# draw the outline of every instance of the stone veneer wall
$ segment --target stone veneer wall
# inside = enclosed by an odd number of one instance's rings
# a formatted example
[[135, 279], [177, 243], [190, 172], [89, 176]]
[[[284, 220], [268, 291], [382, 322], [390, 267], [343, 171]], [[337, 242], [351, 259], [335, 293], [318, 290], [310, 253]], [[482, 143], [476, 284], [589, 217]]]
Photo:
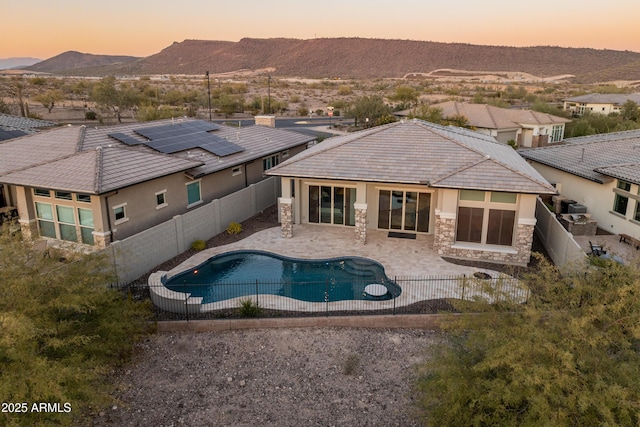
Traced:
[[507, 253], [482, 250], [474, 250], [452, 247], [455, 242], [455, 230], [456, 220], [452, 218], [444, 218], [436, 216], [435, 232], [434, 239], [434, 249], [439, 255], [472, 260], [484, 261], [520, 265], [527, 265], [530, 259], [533, 237], [534, 225], [520, 224], [517, 227], [514, 247], [518, 253]]
[[282, 237], [287, 238], [293, 238], [293, 216], [292, 203], [291, 199], [280, 198], [281, 229]]
[[367, 209], [366, 205], [354, 206], [355, 216], [355, 228], [356, 242], [363, 245], [366, 243], [366, 239], [367, 213]]

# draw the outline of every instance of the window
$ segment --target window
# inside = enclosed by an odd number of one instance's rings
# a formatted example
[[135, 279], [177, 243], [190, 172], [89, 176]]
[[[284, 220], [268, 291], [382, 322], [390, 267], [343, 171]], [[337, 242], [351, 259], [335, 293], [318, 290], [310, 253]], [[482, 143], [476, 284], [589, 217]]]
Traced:
[[634, 220], [640, 222], [640, 201], [636, 201], [636, 207], [635, 209]]
[[515, 211], [508, 210], [489, 209], [489, 220], [487, 234], [487, 244], [491, 244], [511, 246], [513, 241], [513, 235], [515, 220]]
[[289, 157], [289, 150], [284, 150], [282, 153], [282, 158], [285, 159]]
[[90, 203], [91, 201], [91, 196], [88, 194], [77, 194], [76, 196], [76, 200], [79, 202], [86, 203]]
[[163, 190], [155, 193], [156, 199], [156, 209], [159, 209], [168, 206], [168, 204], [166, 200], [166, 194], [167, 190]]
[[50, 191], [46, 189], [36, 188], [35, 189], [34, 187], [33, 192], [35, 196], [46, 197], [50, 197]]
[[113, 207], [114, 217], [114, 224], [119, 224], [128, 221], [128, 218], [126, 214], [126, 203]]
[[518, 198], [516, 193], [496, 192], [488, 192], [472, 190], [460, 190], [456, 235], [456, 241], [494, 245], [512, 246], [513, 242], [516, 223], [516, 206]]
[[187, 203], [188, 201], [187, 207], [193, 206], [202, 202], [201, 196], [200, 181], [189, 183], [186, 185], [187, 191]]
[[55, 191], [55, 196], [57, 199], [68, 200], [72, 200], [72, 193], [70, 192], [59, 191]]
[[279, 156], [280, 155], [276, 154], [269, 157], [264, 158], [263, 161], [263, 170], [265, 171], [279, 164]]
[[78, 214], [80, 229], [82, 243], [93, 245], [94, 243], [93, 231], [94, 231], [93, 213], [90, 209], [78, 208]]
[[58, 222], [58, 226], [60, 234], [60, 239], [69, 241], [78, 242], [76, 231], [74, 211], [72, 207], [66, 206], [56, 205], [56, 211]]
[[458, 219], [456, 236], [456, 240], [459, 241], [481, 243], [482, 235], [483, 222], [484, 208], [479, 208], [465, 207], [461, 206], [458, 210]]
[[52, 206], [51, 204], [37, 202], [35, 203], [36, 209], [36, 216], [38, 220], [38, 225], [40, 236], [45, 237], [56, 238], [56, 233], [54, 220]]
[[550, 142], [558, 142], [562, 140], [563, 138], [563, 134], [564, 126], [562, 125], [554, 125], [552, 129], [551, 140]]
[[622, 215], [626, 216], [629, 198], [625, 193], [629, 192], [631, 188], [631, 184], [628, 182], [622, 180], [618, 180], [617, 187], [615, 193], [613, 211]]
[[236, 176], [242, 174], [242, 168], [243, 167], [239, 166], [232, 169], [232, 176]]

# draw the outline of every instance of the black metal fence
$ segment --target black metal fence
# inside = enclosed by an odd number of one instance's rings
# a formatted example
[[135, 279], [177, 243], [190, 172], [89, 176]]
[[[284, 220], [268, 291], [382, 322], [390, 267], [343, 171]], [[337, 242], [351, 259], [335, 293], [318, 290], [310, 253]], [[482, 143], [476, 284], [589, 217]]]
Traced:
[[477, 273], [473, 276], [394, 277], [391, 281], [384, 283], [387, 292], [381, 295], [368, 289], [369, 283], [361, 282], [337, 283], [331, 279], [320, 282], [290, 283], [257, 280], [243, 283], [185, 284], [168, 289], [162, 285], [127, 285], [118, 287], [129, 297], [152, 300], [157, 320], [184, 320], [261, 317], [292, 317], [391, 314], [419, 314], [457, 311], [455, 301], [483, 301], [487, 302], [512, 301], [523, 303], [527, 301], [529, 294], [528, 289], [516, 278], [502, 275], [494, 277]]

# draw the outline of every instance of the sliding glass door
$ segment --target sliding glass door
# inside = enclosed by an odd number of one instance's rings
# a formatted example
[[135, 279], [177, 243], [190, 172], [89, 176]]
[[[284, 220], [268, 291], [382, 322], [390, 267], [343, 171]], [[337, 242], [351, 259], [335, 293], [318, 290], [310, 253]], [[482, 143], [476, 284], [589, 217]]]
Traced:
[[337, 186], [321, 186], [309, 185], [309, 196], [308, 219], [309, 223], [319, 223], [355, 226], [355, 214], [354, 205], [356, 198], [356, 189], [352, 188]]
[[429, 232], [430, 193], [422, 193], [413, 191], [393, 190], [379, 190], [378, 199], [379, 203], [378, 218], [378, 228], [383, 229], [425, 232]]

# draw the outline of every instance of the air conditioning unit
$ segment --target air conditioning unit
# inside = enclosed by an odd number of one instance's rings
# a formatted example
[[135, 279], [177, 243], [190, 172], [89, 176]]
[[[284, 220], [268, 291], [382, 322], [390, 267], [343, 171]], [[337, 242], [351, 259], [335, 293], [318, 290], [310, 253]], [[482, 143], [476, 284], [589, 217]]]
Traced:
[[568, 205], [568, 213], [573, 214], [582, 214], [587, 213], [587, 207], [583, 205], [578, 203], [576, 203]]

